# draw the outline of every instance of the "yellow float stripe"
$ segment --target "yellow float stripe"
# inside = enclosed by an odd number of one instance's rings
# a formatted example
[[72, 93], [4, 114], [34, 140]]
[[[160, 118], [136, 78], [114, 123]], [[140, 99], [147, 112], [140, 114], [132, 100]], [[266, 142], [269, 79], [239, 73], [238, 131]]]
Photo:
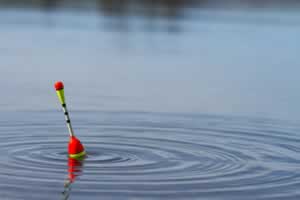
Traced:
[[77, 154], [69, 154], [69, 157], [72, 158], [77, 159], [82, 157], [86, 155], [86, 153], [87, 152], [83, 151]]

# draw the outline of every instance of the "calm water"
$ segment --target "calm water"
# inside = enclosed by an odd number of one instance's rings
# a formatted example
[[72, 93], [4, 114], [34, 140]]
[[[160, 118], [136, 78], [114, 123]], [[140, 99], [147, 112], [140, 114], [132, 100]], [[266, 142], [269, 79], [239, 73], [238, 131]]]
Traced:
[[85, 11], [66, 9], [49, 10], [34, 8], [3, 8], [0, 12], [0, 82], [4, 97], [0, 101], [0, 110], [53, 110], [57, 98], [53, 94], [53, 81], [63, 80], [67, 86], [67, 95], [70, 100], [70, 107], [79, 110], [98, 110], [168, 112], [185, 112], [240, 115], [289, 119], [298, 119], [300, 115], [300, 89], [298, 84], [300, 69], [299, 51], [300, 15], [297, 10], [277, 9], [235, 9], [185, 8], [177, 18], [158, 15], [150, 16], [128, 11], [124, 16], [114, 15], [107, 15], [103, 12], [90, 10]]
[[[300, 24], [299, 4], [289, 0], [287, 4], [247, 1], [237, 4], [233, 0], [223, 4], [204, 1], [166, 1], [162, 0], [148, 1], [91, 0], [87, 1], [29, 1], [25, 4], [19, 0], [0, 1], [0, 80], [2, 96], [0, 100], [0, 199], [101, 199], [124, 200], [146, 199], [265, 200], [300, 199], [300, 173], [300, 92], [299, 80]], [[68, 134], [53, 86], [55, 80], [63, 80], [66, 87], [66, 96], [76, 134], [86, 146], [88, 156], [83, 162], [71, 162], [67, 157]]]

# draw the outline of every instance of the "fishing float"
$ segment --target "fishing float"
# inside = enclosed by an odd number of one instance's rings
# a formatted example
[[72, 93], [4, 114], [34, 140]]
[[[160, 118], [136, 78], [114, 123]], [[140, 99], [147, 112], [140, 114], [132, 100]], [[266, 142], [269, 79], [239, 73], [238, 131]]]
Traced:
[[68, 151], [69, 157], [75, 159], [82, 159], [86, 154], [84, 147], [80, 141], [76, 136], [75, 138], [74, 132], [72, 127], [71, 122], [65, 99], [64, 90], [64, 86], [63, 82], [59, 81], [54, 84], [54, 85], [57, 95], [62, 107], [64, 113], [67, 126], [69, 133], [70, 139], [69, 137]]

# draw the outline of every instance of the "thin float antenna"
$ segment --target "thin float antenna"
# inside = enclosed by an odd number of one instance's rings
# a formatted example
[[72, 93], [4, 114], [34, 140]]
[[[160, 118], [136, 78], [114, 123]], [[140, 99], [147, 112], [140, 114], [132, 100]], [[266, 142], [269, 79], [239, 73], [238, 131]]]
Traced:
[[72, 127], [71, 122], [69, 115], [69, 113], [67, 109], [67, 106], [65, 101], [64, 90], [64, 86], [62, 82], [56, 82], [55, 85], [56, 92], [62, 107], [65, 117], [66, 122], [70, 137], [74, 136], [74, 132]]
[[64, 112], [67, 125], [69, 132], [69, 134], [71, 137], [74, 136], [74, 132], [72, 127], [69, 115], [69, 112], [68, 112], [66, 104], [62, 104], [62, 107]]

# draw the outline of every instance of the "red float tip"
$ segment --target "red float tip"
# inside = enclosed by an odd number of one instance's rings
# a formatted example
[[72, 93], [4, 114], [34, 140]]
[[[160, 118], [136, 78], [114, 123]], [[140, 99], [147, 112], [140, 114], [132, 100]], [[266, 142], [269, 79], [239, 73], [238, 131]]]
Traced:
[[64, 89], [64, 86], [62, 82], [61, 81], [57, 81], [59, 82], [56, 82], [54, 86], [56, 90], [60, 90]]

